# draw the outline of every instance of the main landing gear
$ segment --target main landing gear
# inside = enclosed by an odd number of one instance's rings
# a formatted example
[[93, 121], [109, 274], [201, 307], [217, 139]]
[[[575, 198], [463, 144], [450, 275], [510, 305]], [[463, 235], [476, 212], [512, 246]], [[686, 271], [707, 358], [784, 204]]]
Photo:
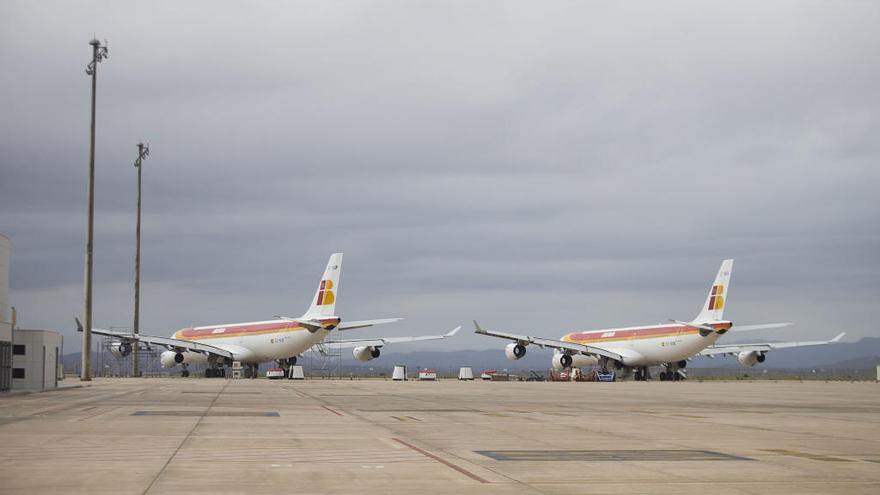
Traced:
[[245, 368], [243, 374], [245, 378], [249, 378], [254, 379], [258, 377], [259, 371], [259, 364], [245, 364]]
[[651, 377], [650, 372], [648, 367], [638, 367], [635, 368], [633, 377], [635, 381], [648, 381]]
[[665, 371], [662, 371], [659, 376], [661, 381], [679, 381], [686, 380], [687, 377], [685, 369], [687, 365], [687, 360], [682, 360], [676, 363], [667, 363], [664, 367]]
[[292, 356], [292, 357], [274, 360], [278, 367], [284, 370], [284, 377], [291, 377], [291, 368], [296, 365], [297, 361], [297, 356]]
[[190, 376], [190, 372], [188, 369], [188, 364], [184, 363], [180, 366], [182, 366], [181, 377], [185, 378]]

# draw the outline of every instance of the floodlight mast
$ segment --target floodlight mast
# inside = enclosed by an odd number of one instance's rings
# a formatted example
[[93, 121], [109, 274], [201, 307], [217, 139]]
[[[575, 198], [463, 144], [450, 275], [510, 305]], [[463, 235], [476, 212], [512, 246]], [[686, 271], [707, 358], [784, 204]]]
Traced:
[[91, 366], [92, 297], [93, 247], [94, 203], [94, 181], [95, 169], [94, 165], [95, 151], [95, 127], [97, 66], [99, 62], [108, 57], [108, 51], [106, 41], [103, 46], [97, 39], [92, 39], [89, 43], [92, 47], [93, 52], [91, 62], [87, 65], [86, 74], [91, 77], [91, 118], [89, 164], [88, 199], [88, 219], [85, 261], [84, 289], [85, 293], [85, 309], [83, 335], [81, 381], [90, 381], [92, 377]]
[[[149, 154], [149, 146], [141, 142], [137, 144], [138, 150], [138, 157], [134, 163], [135, 168], [137, 168], [137, 207], [136, 240], [135, 275], [134, 302], [134, 313], [133, 332], [135, 335], [139, 334], [139, 296], [140, 274], [140, 256], [141, 234], [141, 191], [142, 163]], [[141, 376], [139, 366], [139, 344], [136, 340], [132, 353], [132, 376]]]

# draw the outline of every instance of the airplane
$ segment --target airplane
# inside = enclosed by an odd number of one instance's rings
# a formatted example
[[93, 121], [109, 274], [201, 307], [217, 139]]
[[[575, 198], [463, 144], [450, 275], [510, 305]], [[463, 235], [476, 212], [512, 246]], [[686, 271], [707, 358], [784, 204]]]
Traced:
[[514, 341], [505, 347], [506, 356], [513, 361], [525, 357], [527, 345], [533, 344], [541, 348], [551, 348], [555, 350], [551, 363], [554, 369], [599, 365], [605, 374], [612, 370], [623, 370], [625, 375], [634, 370], [634, 379], [640, 381], [650, 379], [649, 366], [661, 366], [660, 381], [686, 379], [685, 369], [689, 360], [696, 356], [735, 356], [744, 367], [764, 362], [769, 351], [786, 348], [832, 344], [840, 341], [845, 332], [827, 341], [739, 344], [715, 344], [719, 338], [732, 329], [737, 332], [784, 327], [792, 323], [777, 323], [737, 326], [731, 321], [723, 319], [723, 312], [729, 293], [729, 285], [734, 260], [728, 259], [723, 261], [700, 312], [695, 319], [689, 322], [674, 320], [669, 324], [616, 328], [568, 333], [559, 340], [487, 330], [474, 321], [475, 333]]
[[[167, 348], [160, 356], [160, 364], [167, 369], [181, 364], [183, 377], [189, 376], [188, 364], [207, 363], [206, 377], [225, 376], [225, 368], [237, 360], [245, 365], [245, 377], [256, 378], [259, 363], [274, 361], [283, 368], [295, 365], [298, 355], [314, 347], [323, 352], [326, 347], [339, 348], [352, 348], [352, 355], [362, 363], [380, 357], [382, 347], [388, 344], [442, 339], [452, 337], [461, 327], [441, 335], [355, 339], [349, 340], [325, 340], [333, 330], [342, 331], [399, 321], [403, 318], [390, 318], [345, 322], [335, 313], [343, 253], [334, 253], [330, 257], [309, 309], [300, 317], [276, 316], [274, 320], [192, 327], [180, 329], [170, 337], [153, 336], [93, 328], [91, 333], [119, 339], [110, 346], [111, 353], [119, 359], [131, 354], [133, 345], [153, 345]], [[83, 330], [78, 317], [76, 321], [78, 332]]]

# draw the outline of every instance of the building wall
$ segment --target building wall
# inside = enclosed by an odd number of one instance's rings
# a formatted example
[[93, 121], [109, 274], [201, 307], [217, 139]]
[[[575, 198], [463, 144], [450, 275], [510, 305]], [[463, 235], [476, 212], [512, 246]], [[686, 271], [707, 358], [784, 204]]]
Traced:
[[63, 339], [60, 333], [44, 330], [16, 329], [13, 334], [12, 379], [12, 388], [38, 390], [56, 388], [60, 358], [63, 346]]
[[11, 383], [11, 350], [12, 328], [10, 320], [11, 318], [8, 302], [9, 264], [11, 245], [8, 238], [0, 234], [0, 391], [9, 390]]
[[11, 316], [8, 301], [9, 269], [11, 244], [8, 238], [0, 234], [0, 341], [11, 342], [11, 329], [10, 322]]

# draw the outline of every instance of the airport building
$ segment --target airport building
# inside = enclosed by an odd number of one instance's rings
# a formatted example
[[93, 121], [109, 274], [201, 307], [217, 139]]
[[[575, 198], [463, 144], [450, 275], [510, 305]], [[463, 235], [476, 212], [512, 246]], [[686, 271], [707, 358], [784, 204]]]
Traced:
[[0, 391], [10, 390], [12, 383], [11, 372], [12, 364], [12, 327], [11, 316], [8, 304], [10, 242], [8, 238], [0, 233]]
[[12, 389], [39, 390], [57, 388], [61, 367], [61, 354], [63, 347], [63, 338], [59, 333], [47, 330], [15, 329], [14, 332], [12, 364]]
[[11, 244], [8, 238], [0, 234], [0, 392], [12, 389], [37, 390], [56, 388], [61, 369], [61, 354], [63, 347], [63, 338], [59, 333], [47, 330], [31, 330], [15, 328], [15, 316], [8, 303], [9, 285], [9, 273]]

